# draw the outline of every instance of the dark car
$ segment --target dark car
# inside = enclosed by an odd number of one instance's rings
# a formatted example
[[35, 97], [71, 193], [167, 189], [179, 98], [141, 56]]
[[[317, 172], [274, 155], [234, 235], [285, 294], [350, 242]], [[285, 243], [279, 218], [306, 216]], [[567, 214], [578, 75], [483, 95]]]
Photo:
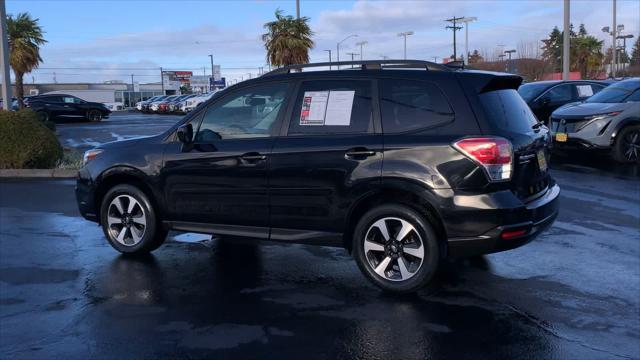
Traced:
[[518, 91], [540, 121], [547, 125], [549, 124], [549, 118], [552, 112], [565, 104], [584, 100], [608, 86], [608, 82], [602, 81], [574, 80], [572, 81], [541, 81], [523, 84], [519, 87]]
[[554, 136], [556, 149], [606, 150], [610, 151], [612, 158], [618, 162], [625, 163], [640, 162], [640, 78], [631, 78], [613, 84], [602, 91], [583, 102], [565, 105], [552, 113], [550, 127]]
[[310, 64], [285, 67], [219, 92], [168, 130], [156, 136], [110, 143], [87, 152], [77, 182], [76, 195], [81, 215], [101, 224], [109, 244], [122, 253], [145, 253], [160, 247], [169, 230], [208, 233], [231, 239], [237, 237], [343, 247], [352, 253], [365, 276], [383, 289], [400, 292], [413, 291], [430, 282], [442, 258], [477, 255], [515, 248], [532, 240], [554, 221], [558, 211], [559, 187], [551, 177], [547, 167], [549, 135], [516, 91], [522, 79], [515, 75], [453, 69], [425, 61], [387, 60], [339, 63], [350, 70], [296, 71], [330, 64]]
[[38, 114], [43, 121], [47, 121], [60, 118], [81, 118], [93, 121], [99, 121], [103, 119], [108, 118], [111, 112], [104, 104], [100, 103], [86, 101], [74, 96], [63, 94], [54, 94], [48, 95], [48, 94], [31, 97], [26, 105]]

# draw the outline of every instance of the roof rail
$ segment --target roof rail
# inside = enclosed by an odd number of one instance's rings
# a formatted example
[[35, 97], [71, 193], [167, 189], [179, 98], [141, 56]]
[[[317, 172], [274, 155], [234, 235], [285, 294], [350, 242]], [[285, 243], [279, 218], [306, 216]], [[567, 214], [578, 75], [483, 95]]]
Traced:
[[423, 68], [429, 71], [453, 71], [450, 67], [432, 62], [420, 60], [365, 60], [363, 61], [352, 61], [330, 62], [315, 63], [290, 65], [275, 69], [263, 75], [266, 76], [291, 73], [292, 70], [301, 70], [306, 68], [321, 67], [329, 67], [352, 66], [347, 69], [355, 69], [354, 66], [358, 66], [361, 70], [379, 70], [385, 68], [392, 68], [396, 69], [407, 68]]

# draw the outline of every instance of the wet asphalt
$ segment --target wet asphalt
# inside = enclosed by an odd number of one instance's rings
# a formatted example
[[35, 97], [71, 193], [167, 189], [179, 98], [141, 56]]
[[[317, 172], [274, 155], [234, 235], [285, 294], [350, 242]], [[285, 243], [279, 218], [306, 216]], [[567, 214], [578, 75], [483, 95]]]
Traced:
[[[0, 358], [112, 358], [369, 359], [485, 359], [508, 358], [541, 359], [640, 359], [640, 174], [637, 166], [619, 167], [602, 155], [574, 155], [552, 159], [553, 175], [562, 187], [560, 216], [552, 228], [533, 242], [517, 250], [445, 263], [432, 287], [413, 295], [399, 296], [385, 294], [367, 282], [344, 249], [215, 239], [195, 234], [172, 233], [165, 245], [148, 257], [121, 257], [107, 244], [99, 227], [82, 219], [76, 211], [72, 180], [0, 180]], [[95, 124], [66, 124], [58, 128], [60, 137], [69, 130], [69, 139], [81, 143], [81, 127]], [[91, 135], [98, 142], [110, 137], [109, 129]]]

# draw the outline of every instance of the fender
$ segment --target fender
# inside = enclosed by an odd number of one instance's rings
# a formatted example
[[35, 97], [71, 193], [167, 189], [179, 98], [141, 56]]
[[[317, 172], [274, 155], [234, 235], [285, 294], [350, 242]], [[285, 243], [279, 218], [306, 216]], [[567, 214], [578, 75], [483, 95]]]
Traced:
[[640, 117], [638, 116], [630, 116], [618, 122], [614, 128], [614, 129], [611, 136], [610, 145], [612, 146], [614, 145], [617, 134], [625, 127], [631, 125], [640, 125]]

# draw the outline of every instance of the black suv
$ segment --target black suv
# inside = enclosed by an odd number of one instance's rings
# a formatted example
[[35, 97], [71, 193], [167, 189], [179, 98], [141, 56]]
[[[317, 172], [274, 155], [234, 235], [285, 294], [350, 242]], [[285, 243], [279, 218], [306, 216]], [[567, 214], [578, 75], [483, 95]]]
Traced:
[[111, 112], [104, 104], [100, 103], [86, 101], [74, 96], [63, 94], [43, 94], [45, 95], [35, 96], [30, 98], [26, 105], [38, 114], [42, 121], [47, 121], [59, 118], [82, 118], [91, 121], [99, 121], [103, 119], [108, 118]]
[[123, 253], [146, 253], [161, 246], [169, 229], [295, 243], [341, 246], [351, 251], [363, 273], [382, 289], [402, 292], [413, 291], [428, 283], [444, 257], [477, 255], [514, 248], [527, 243], [553, 222], [557, 214], [559, 189], [547, 171], [549, 136], [547, 128], [539, 123], [516, 91], [522, 79], [514, 75], [454, 69], [423, 61], [362, 61], [331, 64], [355, 67], [351, 69], [328, 71], [301, 71], [330, 64], [315, 64], [286, 67], [221, 91], [170, 129], [157, 136], [110, 143], [85, 153], [86, 165], [80, 170], [76, 191], [79, 208], [84, 217], [100, 223], [111, 246]]

